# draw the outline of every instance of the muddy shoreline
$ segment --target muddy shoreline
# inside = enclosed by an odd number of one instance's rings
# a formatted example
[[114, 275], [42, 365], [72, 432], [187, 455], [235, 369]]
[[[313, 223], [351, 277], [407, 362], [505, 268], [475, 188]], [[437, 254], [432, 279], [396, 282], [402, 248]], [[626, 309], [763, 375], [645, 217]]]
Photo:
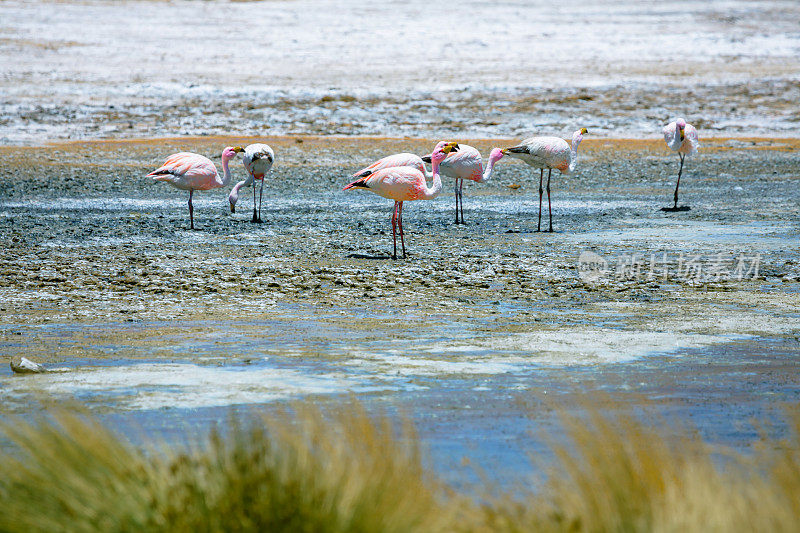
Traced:
[[[572, 320], [567, 316], [550, 317], [551, 309], [584, 309], [602, 325], [603, 309], [618, 306], [631, 315], [619, 323], [638, 329], [679, 312], [703, 317], [705, 308], [740, 308], [743, 317], [771, 311], [786, 321], [798, 308], [797, 223], [791, 218], [797, 209], [796, 176], [800, 143], [794, 139], [706, 139], [701, 156], [690, 162], [682, 198], [694, 208], [686, 214], [662, 214], [657, 209], [668, 200], [676, 161], [657, 141], [588, 140], [581, 146], [581, 166], [576, 176], [554, 179], [554, 234], [536, 234], [535, 174], [519, 163], [503, 160], [489, 184], [469, 187], [465, 195], [467, 227], [453, 226], [450, 183], [437, 201], [410, 204], [407, 215], [409, 259], [390, 261], [389, 203], [373, 195], [344, 193], [340, 190], [350, 172], [381, 154], [404, 150], [423, 152], [433, 141], [412, 139], [298, 137], [267, 139], [279, 155], [265, 192], [265, 224], [249, 223], [250, 198], [246, 189], [238, 214], [230, 215], [222, 190], [199, 195], [196, 214], [199, 231], [187, 231], [184, 193], [145, 179], [145, 172], [178, 148], [212, 154], [224, 145], [249, 142], [249, 138], [169, 139], [54, 144], [43, 147], [3, 147], [0, 289], [4, 295], [3, 323], [8, 327], [68, 321], [76, 324], [222, 320], [254, 320], [302, 311], [360, 331], [391, 330], [382, 320], [423, 324], [428, 314], [452, 320], [484, 320], [500, 328], [559, 327]], [[682, 280], [625, 280], [589, 285], [578, 277], [577, 257], [585, 249], [612, 258], [627, 254], [723, 254], [732, 261], [740, 254], [762, 254], [759, 279], [691, 285]], [[695, 330], [731, 332], [704, 318]], [[483, 151], [507, 141], [470, 140]], [[32, 341], [19, 355], [41, 356]], [[764, 331], [743, 321], [741, 333]], [[65, 357], [57, 349], [44, 357]], [[68, 353], [93, 349], [87, 344]], [[245, 177], [238, 167], [234, 179]]]

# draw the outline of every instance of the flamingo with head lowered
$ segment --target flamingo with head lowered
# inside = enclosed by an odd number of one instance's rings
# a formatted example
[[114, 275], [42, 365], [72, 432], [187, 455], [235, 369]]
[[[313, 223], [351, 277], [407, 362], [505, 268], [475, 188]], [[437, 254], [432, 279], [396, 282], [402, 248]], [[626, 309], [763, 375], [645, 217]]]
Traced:
[[349, 184], [345, 186], [342, 190], [359, 189], [366, 189], [381, 196], [395, 201], [392, 219], [393, 239], [394, 249], [392, 258], [397, 259], [396, 237], [399, 230], [403, 255], [405, 259], [404, 235], [402, 221], [403, 202], [407, 201], [435, 199], [441, 191], [442, 185], [439, 170], [440, 163], [446, 158], [448, 154], [459, 149], [457, 143], [448, 143], [443, 141], [438, 143], [432, 154], [433, 186], [429, 188], [426, 181], [424, 171], [414, 166], [387, 167], [372, 171]]
[[231, 178], [228, 162], [244, 151], [241, 147], [226, 147], [222, 153], [223, 178], [220, 177], [214, 164], [211, 160], [199, 154], [188, 152], [181, 152], [169, 156], [163, 165], [146, 176], [158, 181], [166, 182], [179, 189], [189, 191], [188, 205], [190, 217], [190, 227], [194, 230], [193, 217], [193, 209], [192, 199], [194, 190], [208, 190], [227, 186]]
[[[235, 213], [235, 206], [238, 200], [238, 194], [241, 187], [253, 185], [253, 194], [254, 198], [252, 222], [262, 222], [260, 214], [263, 194], [264, 178], [265, 174], [271, 169], [275, 157], [272, 149], [269, 145], [261, 143], [249, 144], [244, 150], [243, 164], [248, 174], [247, 180], [240, 181], [234, 186], [229, 195], [229, 201], [231, 213]], [[261, 182], [259, 193], [258, 209], [256, 212], [256, 192], [254, 183], [255, 179]]]
[[689, 124], [687, 124], [683, 118], [679, 118], [663, 128], [663, 132], [665, 140], [669, 148], [674, 152], [678, 152], [680, 159], [680, 164], [674, 196], [674, 204], [672, 208], [662, 208], [662, 211], [685, 211], [690, 210], [688, 206], [677, 207], [678, 197], [678, 189], [685, 157], [696, 154], [700, 145], [698, 134], [696, 128]]
[[503, 153], [519, 159], [531, 166], [540, 169], [539, 196], [539, 219], [536, 231], [541, 231], [541, 214], [543, 190], [542, 185], [544, 169], [548, 169], [547, 189], [549, 213], [550, 217], [549, 232], [553, 232], [552, 221], [552, 211], [550, 197], [550, 177], [553, 169], [558, 169], [562, 175], [570, 173], [575, 170], [578, 156], [578, 146], [588, 132], [587, 128], [582, 128], [573, 134], [571, 147], [565, 140], [558, 137], [545, 136], [528, 138], [516, 146], [503, 149]]
[[[481, 183], [488, 181], [491, 177], [495, 163], [505, 155], [499, 148], [492, 149], [487, 164], [486, 170], [484, 171], [481, 155], [477, 149], [469, 145], [459, 144], [459, 151], [451, 152], [440, 165], [440, 171], [442, 175], [455, 178], [456, 224], [465, 224], [463, 214], [463, 183], [465, 179]], [[431, 155], [422, 156], [423, 162], [431, 162]], [[459, 221], [459, 211], [461, 215]]]

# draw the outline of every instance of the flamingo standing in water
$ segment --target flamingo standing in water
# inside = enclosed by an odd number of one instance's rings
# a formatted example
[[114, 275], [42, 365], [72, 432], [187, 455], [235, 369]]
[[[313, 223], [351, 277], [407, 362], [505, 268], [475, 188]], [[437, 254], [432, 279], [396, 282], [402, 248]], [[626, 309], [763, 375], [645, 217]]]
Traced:
[[588, 132], [587, 128], [582, 128], [574, 132], [571, 147], [565, 140], [558, 137], [534, 137], [524, 140], [518, 146], [502, 149], [503, 153], [519, 159], [531, 166], [540, 169], [539, 198], [539, 215], [537, 231], [541, 231], [541, 214], [543, 190], [542, 185], [544, 169], [548, 169], [548, 178], [546, 188], [548, 196], [548, 204], [550, 219], [548, 232], [553, 232], [552, 221], [552, 212], [550, 196], [550, 181], [552, 170], [557, 169], [564, 175], [574, 171], [577, 161], [577, 152], [578, 146]]
[[438, 196], [441, 191], [442, 185], [439, 170], [439, 164], [446, 158], [448, 154], [459, 149], [457, 143], [448, 143], [443, 141], [438, 143], [432, 154], [433, 186], [429, 188], [426, 181], [424, 171], [414, 166], [387, 167], [372, 171], [344, 187], [343, 190], [356, 189], [367, 189], [381, 196], [395, 201], [392, 219], [393, 239], [394, 248], [393, 259], [397, 258], [396, 236], [399, 227], [403, 257], [405, 259], [404, 235], [402, 221], [403, 202], [424, 199], [432, 199]]
[[[274, 152], [271, 147], [266, 144], [261, 143], [249, 144], [244, 150], [243, 164], [248, 174], [247, 180], [240, 181], [234, 186], [229, 195], [229, 200], [231, 213], [235, 213], [235, 206], [238, 200], [238, 194], [241, 187], [253, 185], [253, 192], [254, 198], [252, 222], [262, 222], [260, 214], [263, 192], [264, 176], [270, 170], [274, 160]], [[254, 184], [254, 180], [259, 180], [261, 184], [259, 191], [258, 209], [256, 212], [256, 192]]]
[[[459, 143], [459, 151], [451, 152], [440, 165], [441, 174], [455, 179], [456, 224], [465, 224], [463, 214], [463, 181], [466, 179], [481, 183], [488, 181], [492, 174], [495, 163], [505, 155], [498, 147], [492, 150], [489, 157], [486, 170], [484, 171], [480, 152], [474, 147]], [[423, 162], [431, 162], [431, 155], [422, 156]], [[459, 210], [461, 214], [459, 221]]]
[[190, 227], [194, 230], [192, 197], [195, 190], [208, 190], [227, 186], [231, 178], [230, 170], [228, 165], [229, 161], [244, 151], [241, 147], [226, 147], [222, 153], [222, 164], [224, 175], [221, 179], [214, 164], [210, 159], [201, 155], [189, 152], [181, 152], [169, 156], [163, 165], [146, 176], [158, 181], [166, 182], [179, 189], [189, 191], [188, 205], [190, 216]]
[[663, 132], [665, 140], [668, 146], [673, 152], [677, 151], [680, 158], [680, 164], [676, 187], [674, 194], [674, 204], [672, 208], [662, 208], [663, 211], [685, 211], [689, 209], [689, 206], [683, 206], [679, 209], [677, 205], [678, 199], [678, 189], [685, 157], [696, 154], [700, 145], [696, 128], [689, 124], [687, 124], [683, 118], [679, 118], [663, 128]]

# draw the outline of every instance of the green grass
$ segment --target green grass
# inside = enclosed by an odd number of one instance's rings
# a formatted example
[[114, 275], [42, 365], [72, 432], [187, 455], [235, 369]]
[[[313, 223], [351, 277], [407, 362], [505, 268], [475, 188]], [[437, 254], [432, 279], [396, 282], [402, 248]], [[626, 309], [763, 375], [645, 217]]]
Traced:
[[781, 440], [764, 437], [747, 457], [701, 442], [689, 428], [663, 422], [645, 423], [617, 404], [614, 410], [589, 398], [578, 414], [562, 414], [564, 433], [553, 443], [545, 481], [536, 490], [524, 488], [499, 496], [487, 486], [483, 497], [475, 498], [454, 492], [425, 468], [418, 438], [409, 423], [400, 426], [387, 417], [369, 417], [357, 403], [324, 415], [310, 405], [298, 404], [273, 416], [227, 425], [224, 434], [214, 432], [190, 450], [157, 445], [146, 451], [132, 446], [82, 411], [54, 410], [33, 422], [16, 418], [1, 424], [2, 438], [12, 443], [0, 452], [0, 531], [290, 531], [294, 532], [387, 531], [796, 531], [800, 520], [800, 410], [787, 413], [791, 436]]

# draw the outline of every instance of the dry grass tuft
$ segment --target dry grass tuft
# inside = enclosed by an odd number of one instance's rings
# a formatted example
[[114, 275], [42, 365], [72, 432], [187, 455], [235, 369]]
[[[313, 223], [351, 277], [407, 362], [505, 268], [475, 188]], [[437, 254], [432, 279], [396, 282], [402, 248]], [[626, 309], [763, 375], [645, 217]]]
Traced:
[[234, 421], [223, 434], [213, 431], [206, 442], [189, 451], [158, 447], [148, 454], [124, 442], [86, 414], [59, 410], [33, 423], [19, 420], [2, 423], [0, 433], [13, 444], [0, 451], [0, 531], [423, 531], [794, 531], [800, 523], [800, 409], [787, 414], [790, 430], [787, 439], [764, 438], [752, 455], [744, 456], [701, 442], [690, 429], [661, 420], [646, 422], [627, 408], [587, 399], [578, 415], [562, 413], [563, 434], [551, 442], [553, 454], [544, 484], [505, 495], [472, 499], [451, 491], [424, 469], [417, 436], [408, 424], [399, 426], [389, 417], [370, 418], [357, 403], [327, 416], [305, 403], [244, 425]]
[[417, 438], [408, 424], [397, 431], [389, 418], [372, 421], [358, 405], [327, 418], [314, 408], [301, 407], [244, 425], [236, 424], [224, 435], [213, 431], [206, 443], [189, 452], [163, 449], [149, 455], [125, 443], [89, 417], [62, 411], [33, 423], [16, 420], [2, 424], [2, 435], [14, 443], [14, 449], [0, 454], [0, 531], [366, 531], [442, 531], [453, 518], [444, 505], [443, 487], [423, 471]]
[[555, 463], [542, 468], [548, 473], [545, 485], [535, 492], [507, 494], [482, 506], [482, 531], [569, 531], [582, 532], [625, 531], [670, 532], [687, 531], [796, 531], [800, 520], [800, 410], [788, 414], [791, 436], [782, 442], [765, 437], [764, 445], [750, 457], [702, 442], [690, 429], [678, 423], [653, 420], [647, 423], [618, 404], [603, 412], [598, 405], [608, 406], [608, 398], [590, 398], [583, 401], [580, 415], [560, 414], [568, 442], [551, 440], [550, 446], [556, 458]]

